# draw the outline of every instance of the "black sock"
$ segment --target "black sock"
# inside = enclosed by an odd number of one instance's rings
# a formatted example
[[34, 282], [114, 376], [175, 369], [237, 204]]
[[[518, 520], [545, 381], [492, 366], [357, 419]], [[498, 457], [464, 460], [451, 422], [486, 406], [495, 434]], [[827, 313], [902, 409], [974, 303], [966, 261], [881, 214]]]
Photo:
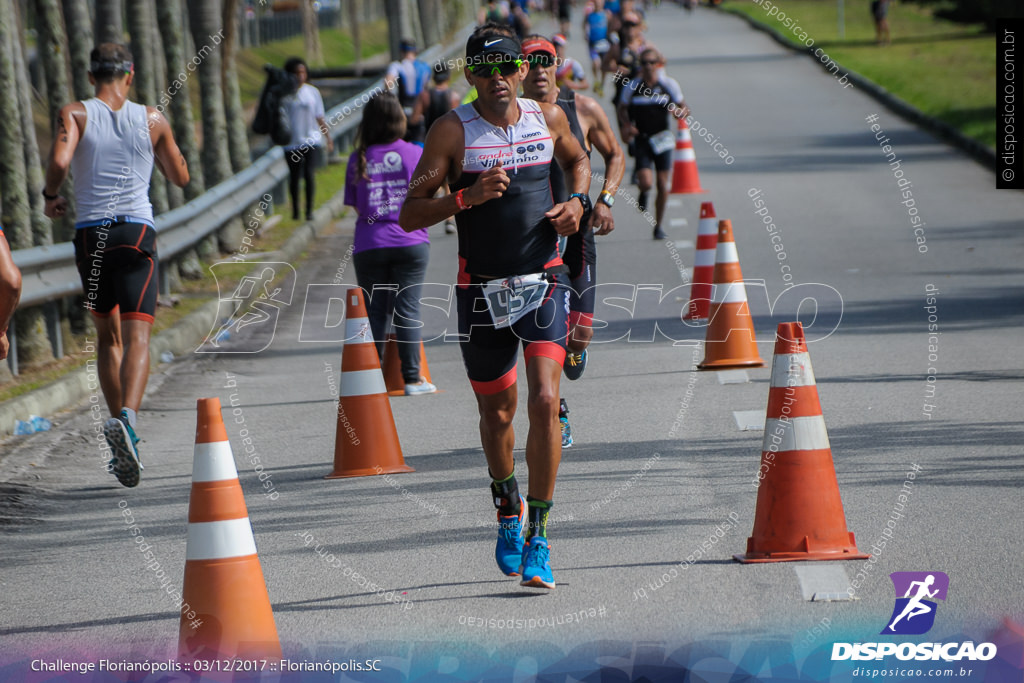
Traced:
[[564, 399], [560, 399], [559, 411], [558, 416], [560, 418], [565, 417], [569, 414], [569, 410], [566, 403]]
[[531, 538], [536, 535], [546, 539], [546, 526], [549, 512], [553, 505], [553, 501], [548, 501], [536, 499], [527, 496], [528, 510], [528, 524], [527, 539]]
[[492, 478], [491, 489], [493, 501], [501, 516], [518, 516], [521, 511], [521, 501], [517, 482], [513, 471], [507, 478], [501, 481]]

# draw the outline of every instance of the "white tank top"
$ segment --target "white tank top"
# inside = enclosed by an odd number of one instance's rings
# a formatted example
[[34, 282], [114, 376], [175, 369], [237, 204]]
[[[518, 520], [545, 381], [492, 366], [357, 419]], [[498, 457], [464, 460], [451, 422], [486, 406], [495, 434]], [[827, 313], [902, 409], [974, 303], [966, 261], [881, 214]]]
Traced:
[[86, 126], [71, 162], [78, 219], [76, 228], [93, 227], [104, 223], [137, 222], [153, 226], [153, 212], [149, 197], [150, 180], [152, 175], [154, 155], [145, 105], [126, 101], [120, 110], [114, 111], [104, 101], [94, 98], [83, 102], [86, 110]]

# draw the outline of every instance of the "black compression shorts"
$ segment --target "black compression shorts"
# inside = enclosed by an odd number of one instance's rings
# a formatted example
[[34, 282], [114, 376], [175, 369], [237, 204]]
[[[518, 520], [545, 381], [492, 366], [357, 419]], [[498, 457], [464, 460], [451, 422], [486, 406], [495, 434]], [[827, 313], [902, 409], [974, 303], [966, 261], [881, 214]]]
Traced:
[[527, 314], [510, 327], [495, 328], [478, 280], [456, 288], [456, 297], [460, 343], [464, 364], [474, 392], [485, 395], [498, 393], [515, 384], [518, 347], [522, 344], [527, 362], [537, 356], [550, 358], [560, 365], [564, 362], [567, 345], [570, 291], [565, 274], [557, 274], [548, 286], [544, 303], [534, 312]]
[[672, 162], [673, 150], [668, 150], [660, 154], [655, 154], [652, 149], [649, 141], [649, 137], [641, 135], [635, 139], [635, 157], [637, 169], [649, 169], [653, 167], [658, 171], [669, 171], [672, 167]]
[[118, 308], [122, 319], [154, 322], [158, 290], [157, 271], [156, 231], [151, 227], [141, 223], [114, 223], [109, 226], [100, 226], [76, 229], [74, 240], [76, 264], [81, 277], [87, 307], [98, 317], [108, 317]]
[[589, 213], [581, 219], [581, 229], [567, 238], [565, 249], [562, 257], [565, 264], [569, 269], [569, 276], [572, 290], [570, 296], [570, 320], [572, 324], [580, 323], [591, 327], [596, 297], [596, 245], [593, 229], [583, 229], [589, 219]]

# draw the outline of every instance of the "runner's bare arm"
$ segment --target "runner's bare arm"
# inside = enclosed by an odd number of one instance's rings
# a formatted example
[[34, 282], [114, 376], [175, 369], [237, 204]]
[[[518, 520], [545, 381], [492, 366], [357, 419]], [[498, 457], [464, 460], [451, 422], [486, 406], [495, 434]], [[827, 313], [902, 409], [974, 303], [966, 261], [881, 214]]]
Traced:
[[[603, 158], [606, 171], [602, 191], [615, 196], [624, 174], [625, 166], [625, 156], [621, 147], [618, 143], [607, 116], [601, 107], [593, 98], [577, 94], [577, 109], [588, 122], [587, 139]], [[601, 202], [596, 202], [590, 220], [590, 226], [599, 226], [594, 234], [603, 235], [614, 230], [614, 220], [610, 207]]]
[[190, 179], [189, 173], [185, 159], [174, 139], [169, 122], [159, 111], [152, 107], [147, 107], [147, 115], [154, 152], [154, 162], [163, 175], [170, 181], [181, 188], [187, 185]]
[[[85, 121], [85, 106], [80, 102], [75, 102], [64, 106], [58, 114], [54, 141], [45, 177], [44, 191], [47, 196], [57, 195], [69, 172], [71, 161], [80, 139], [82, 131], [80, 127]], [[67, 200], [61, 196], [45, 201], [44, 214], [51, 218], [62, 216], [67, 209]]]
[[[588, 194], [591, 177], [589, 159], [571, 131], [566, 116], [557, 105], [540, 103], [554, 146], [554, 155], [565, 176], [567, 187], [571, 188], [571, 194], [580, 193]], [[550, 219], [555, 231], [562, 235], [567, 235], [577, 232], [584, 208], [582, 202], [574, 198], [569, 201], [557, 204], [545, 214]]]
[[2, 232], [0, 232], [0, 360], [6, 359], [9, 348], [9, 342], [6, 335], [7, 328], [19, 302], [22, 286], [22, 280], [20, 271], [14, 263], [7, 241]]
[[452, 170], [454, 156], [462, 154], [464, 144], [462, 140], [462, 126], [456, 115], [449, 113], [437, 120], [426, 136], [422, 155], [410, 181], [409, 190], [400, 212], [399, 224], [406, 232], [421, 229], [442, 221], [459, 212], [454, 194], [437, 198], [433, 196]]

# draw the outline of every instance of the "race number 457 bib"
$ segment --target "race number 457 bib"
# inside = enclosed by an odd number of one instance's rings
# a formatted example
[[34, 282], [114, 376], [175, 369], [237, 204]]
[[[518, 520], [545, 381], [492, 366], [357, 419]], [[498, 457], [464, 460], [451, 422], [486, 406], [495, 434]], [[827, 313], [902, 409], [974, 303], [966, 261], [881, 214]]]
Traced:
[[490, 280], [481, 285], [495, 328], [501, 328], [510, 326], [527, 314], [539, 308], [543, 302], [549, 284], [542, 273]]

